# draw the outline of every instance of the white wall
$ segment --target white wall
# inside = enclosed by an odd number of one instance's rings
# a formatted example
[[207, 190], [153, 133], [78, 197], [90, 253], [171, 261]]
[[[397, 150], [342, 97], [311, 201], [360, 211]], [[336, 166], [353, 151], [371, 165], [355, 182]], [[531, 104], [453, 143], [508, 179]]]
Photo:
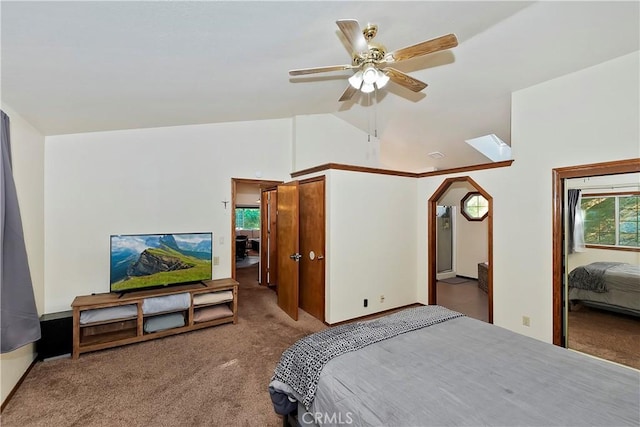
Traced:
[[287, 180], [291, 165], [291, 119], [185, 126], [52, 136], [46, 138], [45, 175], [46, 242], [45, 249], [45, 313], [68, 310], [75, 296], [109, 291], [109, 236], [113, 234], [183, 232], [214, 232], [214, 256], [220, 257], [220, 264], [214, 267], [214, 278], [231, 277], [231, 207], [221, 202], [231, 200], [231, 178], [254, 178], [259, 170], [263, 179]]
[[259, 207], [260, 205], [261, 190], [259, 184], [237, 183], [236, 186], [236, 205], [240, 205], [244, 207]]
[[457, 231], [456, 248], [457, 254], [456, 275], [465, 277], [478, 278], [478, 263], [484, 262], [488, 261], [488, 219], [486, 218], [482, 221], [470, 221], [460, 213], [461, 209], [456, 209]]
[[328, 163], [336, 163], [372, 167], [379, 167], [379, 141], [372, 137], [370, 142], [366, 133], [331, 114], [295, 116], [293, 131], [294, 137], [293, 170], [298, 171]]
[[[326, 317], [327, 323], [333, 323], [386, 310], [416, 302], [416, 260], [415, 256], [417, 237], [413, 225], [416, 221], [416, 201], [415, 196], [417, 180], [412, 178], [333, 170], [327, 173], [326, 190], [327, 233]], [[363, 307], [364, 298], [368, 299], [368, 308]], [[380, 303], [381, 294], [386, 298]]]
[[[42, 315], [44, 307], [44, 144], [45, 138], [9, 106], [2, 104], [2, 110], [10, 117], [10, 125], [12, 160], [12, 167], [21, 213], [26, 249], [29, 260], [29, 265], [38, 312]], [[35, 355], [35, 347], [33, 343], [12, 352], [0, 356], [1, 387], [0, 394], [3, 402], [34, 359]]]
[[[263, 179], [289, 181], [292, 157], [292, 120], [263, 121], [102, 132], [47, 137], [46, 152], [46, 313], [67, 310], [74, 296], [109, 291], [109, 238], [110, 234], [211, 231], [215, 234], [214, 255], [220, 257], [220, 265], [214, 268], [214, 277], [230, 277], [230, 208], [224, 209], [223, 200], [230, 200], [231, 178], [255, 178], [256, 171], [260, 171]], [[328, 212], [327, 257], [335, 261], [327, 277], [327, 321], [333, 323], [415, 302], [415, 234], [409, 224], [415, 224], [415, 179], [348, 172], [331, 171], [327, 183]], [[304, 116], [303, 122], [321, 126], [322, 134], [330, 140], [347, 141], [356, 134], [358, 139], [366, 135], [336, 118]], [[311, 163], [318, 152], [298, 135], [296, 152]], [[348, 164], [361, 145], [350, 154], [348, 150], [337, 150], [330, 161]], [[369, 308], [362, 307], [363, 298], [369, 298]], [[325, 163], [325, 159], [318, 159], [312, 166]], [[379, 295], [385, 295], [385, 302], [380, 304]]]
[[[512, 148], [515, 160], [511, 167], [468, 173], [473, 179], [494, 197], [494, 324], [552, 343], [552, 168], [636, 158], [640, 157], [640, 115], [639, 54], [636, 52], [514, 93], [512, 99]], [[426, 201], [446, 177], [428, 177], [420, 180], [418, 187], [418, 235], [426, 236]], [[426, 275], [426, 238], [418, 240], [418, 297], [423, 302], [427, 302]], [[530, 316], [531, 327], [522, 326], [522, 315]]]
[[594, 248], [586, 248], [584, 252], [569, 254], [567, 257], [567, 265], [566, 272], [568, 273], [576, 267], [586, 265], [595, 262], [622, 262], [631, 264], [640, 265], [640, 252]]

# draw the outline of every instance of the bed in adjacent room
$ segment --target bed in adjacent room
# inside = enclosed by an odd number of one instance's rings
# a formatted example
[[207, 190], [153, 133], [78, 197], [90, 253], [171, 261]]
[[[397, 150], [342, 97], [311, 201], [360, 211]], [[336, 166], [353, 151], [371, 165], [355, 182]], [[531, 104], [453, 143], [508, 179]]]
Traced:
[[568, 298], [571, 303], [581, 303], [585, 305], [632, 315], [640, 316], [640, 265], [617, 262], [595, 262], [572, 269], [568, 276]]
[[275, 410], [287, 421], [307, 425], [403, 426], [483, 425], [562, 426], [595, 425], [640, 426], [640, 375], [639, 371], [549, 344], [463, 315], [439, 306], [434, 305], [408, 309], [376, 319], [337, 326], [305, 337], [284, 352], [268, 387]]

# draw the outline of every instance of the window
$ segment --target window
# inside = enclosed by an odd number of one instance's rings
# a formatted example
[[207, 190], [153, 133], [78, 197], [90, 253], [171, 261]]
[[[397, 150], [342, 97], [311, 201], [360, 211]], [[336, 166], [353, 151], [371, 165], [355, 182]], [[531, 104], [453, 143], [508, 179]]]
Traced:
[[619, 195], [586, 195], [582, 197], [581, 208], [584, 214], [585, 244], [627, 247], [640, 247], [640, 194], [621, 194]]
[[461, 201], [462, 208], [461, 210], [464, 217], [470, 221], [482, 221], [488, 216], [489, 206], [487, 199], [478, 192], [469, 192]]
[[251, 230], [260, 230], [260, 208], [254, 207], [236, 207], [236, 229]]

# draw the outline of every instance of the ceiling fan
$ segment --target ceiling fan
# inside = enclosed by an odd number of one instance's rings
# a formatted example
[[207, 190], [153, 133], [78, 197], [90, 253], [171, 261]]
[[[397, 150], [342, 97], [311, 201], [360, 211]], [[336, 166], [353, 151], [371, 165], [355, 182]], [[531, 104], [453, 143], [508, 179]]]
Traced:
[[378, 25], [370, 24], [361, 30], [358, 20], [350, 19], [343, 19], [335, 22], [352, 47], [352, 64], [290, 70], [289, 75], [295, 76], [352, 69], [357, 70], [353, 76], [349, 78], [349, 85], [338, 101], [346, 101], [352, 98], [359, 89], [364, 93], [369, 93], [386, 85], [390, 80], [415, 92], [423, 90], [427, 84], [389, 66], [395, 63], [457, 46], [458, 42], [455, 34], [450, 34], [402, 48], [388, 53], [383, 45], [372, 42], [377, 33]]

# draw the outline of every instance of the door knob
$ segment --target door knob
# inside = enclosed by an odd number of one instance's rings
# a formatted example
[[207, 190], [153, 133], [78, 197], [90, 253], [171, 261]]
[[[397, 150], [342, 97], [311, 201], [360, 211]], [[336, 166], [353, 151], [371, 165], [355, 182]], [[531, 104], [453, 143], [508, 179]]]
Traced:
[[290, 255], [290, 258], [296, 261], [297, 263], [302, 257], [302, 255], [298, 253], [293, 253], [295, 254]]
[[318, 255], [317, 258], [319, 260], [323, 260], [324, 258], [324, 256], [322, 255]]

